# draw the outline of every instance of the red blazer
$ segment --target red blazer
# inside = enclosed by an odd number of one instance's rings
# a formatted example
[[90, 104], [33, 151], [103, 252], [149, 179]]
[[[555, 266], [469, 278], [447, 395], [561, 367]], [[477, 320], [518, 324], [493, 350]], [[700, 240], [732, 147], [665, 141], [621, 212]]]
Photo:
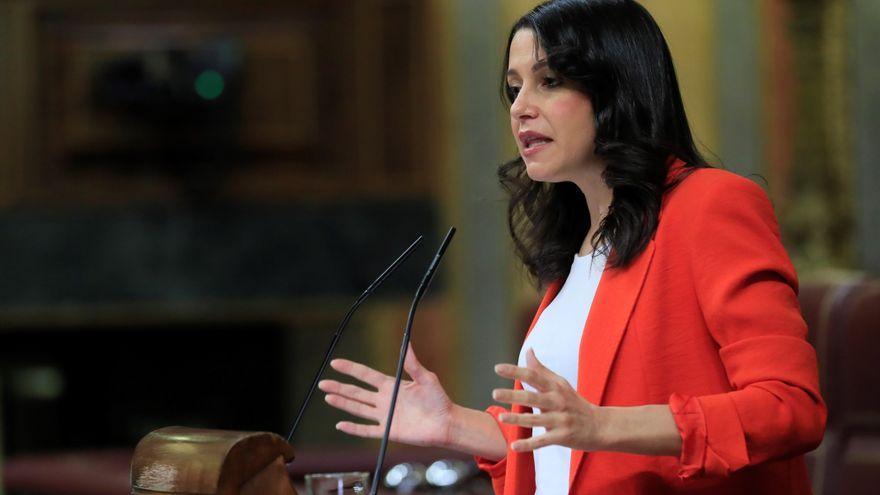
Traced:
[[[818, 446], [824, 433], [826, 408], [820, 395], [815, 351], [806, 340], [806, 326], [798, 306], [796, 274], [783, 247], [771, 204], [761, 188], [749, 180], [719, 169], [697, 169], [664, 196], [657, 231], [644, 251], [625, 268], [604, 270], [580, 342], [577, 392], [594, 404], [613, 406], [669, 404], [683, 441], [681, 458], [605, 452], [571, 451], [570, 494], [704, 493], [709, 494], [803, 494], [811, 492], [802, 454]], [[478, 458], [479, 465], [491, 475], [497, 495], [534, 494], [535, 488], [533, 454], [510, 452], [500, 463]], [[500, 424], [508, 443], [530, 435], [530, 429]], [[553, 299], [562, 284], [558, 281], [549, 286], [533, 323]], [[682, 162], [672, 165], [669, 177], [681, 171]], [[496, 417], [504, 409], [494, 406], [488, 411]], [[527, 412], [522, 406], [514, 406], [515, 412]]]

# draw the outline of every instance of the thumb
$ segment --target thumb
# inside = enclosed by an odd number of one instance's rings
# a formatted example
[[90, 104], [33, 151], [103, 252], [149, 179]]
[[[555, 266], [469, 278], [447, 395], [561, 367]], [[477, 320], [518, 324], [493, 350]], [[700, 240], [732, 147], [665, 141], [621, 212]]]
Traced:
[[416, 356], [411, 343], [407, 346], [407, 351], [404, 363], [404, 368], [407, 373], [413, 380], [418, 381], [424, 378], [428, 370], [421, 364]]
[[547, 369], [539, 360], [534, 352], [533, 348], [528, 348], [526, 355], [526, 363], [528, 368], [536, 370], [545, 370]]

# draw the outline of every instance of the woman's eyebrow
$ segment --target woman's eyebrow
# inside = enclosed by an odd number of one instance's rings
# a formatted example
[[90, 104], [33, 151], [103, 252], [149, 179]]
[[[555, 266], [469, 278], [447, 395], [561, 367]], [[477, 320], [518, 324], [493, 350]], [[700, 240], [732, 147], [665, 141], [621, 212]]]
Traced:
[[[531, 68], [531, 72], [536, 72], [542, 69], [548, 65], [547, 61], [546, 60], [541, 60], [535, 63]], [[509, 76], [517, 76], [520, 74], [514, 69], [510, 69], [505, 73]]]

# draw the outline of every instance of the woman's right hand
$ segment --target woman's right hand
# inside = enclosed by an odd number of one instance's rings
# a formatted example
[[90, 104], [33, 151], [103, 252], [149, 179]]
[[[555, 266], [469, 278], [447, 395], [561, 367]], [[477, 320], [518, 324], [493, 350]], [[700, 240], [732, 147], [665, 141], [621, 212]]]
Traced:
[[[450, 443], [452, 414], [455, 407], [436, 376], [419, 363], [410, 345], [403, 367], [412, 380], [402, 381], [397, 400], [390, 436], [392, 441], [421, 446], [447, 447]], [[376, 424], [366, 424], [343, 421], [336, 424], [337, 429], [351, 435], [368, 438], [379, 438], [383, 437], [395, 377], [386, 375], [362, 364], [344, 359], [334, 359], [330, 364], [336, 371], [354, 378], [376, 389], [344, 383], [334, 380], [322, 380], [317, 386], [326, 393], [325, 401], [332, 406]]]

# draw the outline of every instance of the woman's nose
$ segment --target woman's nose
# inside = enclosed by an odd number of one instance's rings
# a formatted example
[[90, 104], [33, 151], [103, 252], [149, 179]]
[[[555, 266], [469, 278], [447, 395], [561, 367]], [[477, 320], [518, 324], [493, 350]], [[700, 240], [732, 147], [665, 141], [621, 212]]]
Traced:
[[533, 103], [525, 92], [521, 91], [511, 105], [510, 109], [511, 117], [518, 120], [533, 118], [537, 115], [537, 110]]

